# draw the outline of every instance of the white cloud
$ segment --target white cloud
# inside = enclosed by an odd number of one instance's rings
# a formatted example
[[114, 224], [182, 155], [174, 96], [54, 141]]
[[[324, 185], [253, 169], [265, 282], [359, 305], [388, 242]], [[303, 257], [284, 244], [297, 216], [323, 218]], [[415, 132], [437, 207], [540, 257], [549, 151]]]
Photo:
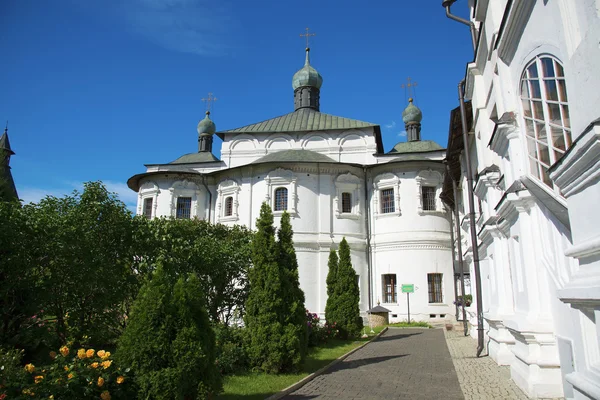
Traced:
[[395, 128], [396, 127], [396, 123], [395, 121], [391, 121], [391, 123], [387, 124], [384, 125], [384, 128], [390, 130]]
[[401, 137], [405, 137], [407, 136], [407, 132], [406, 131], [402, 131], [398, 133], [398, 136]]

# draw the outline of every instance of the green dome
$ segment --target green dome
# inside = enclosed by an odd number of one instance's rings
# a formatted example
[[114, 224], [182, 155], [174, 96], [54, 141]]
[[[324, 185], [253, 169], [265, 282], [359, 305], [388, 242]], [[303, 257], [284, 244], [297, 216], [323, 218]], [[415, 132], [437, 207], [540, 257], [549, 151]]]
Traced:
[[306, 50], [306, 59], [304, 67], [295, 73], [293, 77], [292, 85], [294, 90], [300, 87], [307, 86], [311, 86], [320, 89], [322, 84], [323, 80], [322, 76], [310, 65], [309, 57], [309, 53], [310, 49], [308, 47]]
[[413, 100], [411, 97], [409, 100], [409, 104], [402, 113], [402, 117], [405, 124], [414, 123], [420, 123], [422, 119], [422, 113], [420, 109], [413, 104]]
[[205, 118], [198, 123], [197, 127], [197, 131], [199, 135], [202, 134], [214, 134], [216, 131], [216, 127], [215, 123], [209, 118], [210, 111], [209, 113], [207, 110]]

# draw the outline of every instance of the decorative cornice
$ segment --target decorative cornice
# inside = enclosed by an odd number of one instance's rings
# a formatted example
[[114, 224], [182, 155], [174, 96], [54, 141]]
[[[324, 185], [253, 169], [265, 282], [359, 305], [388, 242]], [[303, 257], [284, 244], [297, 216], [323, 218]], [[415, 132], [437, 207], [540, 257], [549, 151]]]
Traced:
[[492, 136], [488, 145], [490, 149], [502, 157], [506, 156], [510, 140], [515, 139], [519, 137], [519, 131], [516, 119], [516, 114], [513, 112], [505, 112], [502, 116], [496, 123]]
[[536, 3], [536, 0], [518, 0], [516, 1], [510, 1], [508, 7], [511, 7], [504, 16], [496, 45], [500, 59], [509, 66], [515, 54], [524, 31], [531, 14]]

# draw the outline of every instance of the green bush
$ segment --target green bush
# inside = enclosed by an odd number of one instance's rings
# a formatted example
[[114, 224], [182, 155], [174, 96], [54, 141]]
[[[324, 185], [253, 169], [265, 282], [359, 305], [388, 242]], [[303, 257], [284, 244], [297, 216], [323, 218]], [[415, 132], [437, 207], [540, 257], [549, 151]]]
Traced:
[[248, 356], [244, 347], [244, 328], [233, 327], [222, 324], [218, 324], [215, 328], [216, 340], [216, 364], [222, 374], [225, 375], [243, 371], [247, 369], [249, 364]]
[[118, 344], [117, 360], [132, 367], [139, 390], [139, 397], [146, 399], [205, 399], [221, 390], [221, 378], [215, 364], [215, 335], [210, 325], [207, 313], [204, 307], [204, 297], [198, 278], [192, 274], [181, 277], [174, 282], [175, 278], [167, 274], [160, 264], [152, 277], [143, 286], [136, 300], [127, 326]]
[[0, 348], [0, 399], [9, 399], [18, 398], [24, 388], [26, 387], [28, 375], [21, 363], [23, 352], [22, 350], [7, 350]]

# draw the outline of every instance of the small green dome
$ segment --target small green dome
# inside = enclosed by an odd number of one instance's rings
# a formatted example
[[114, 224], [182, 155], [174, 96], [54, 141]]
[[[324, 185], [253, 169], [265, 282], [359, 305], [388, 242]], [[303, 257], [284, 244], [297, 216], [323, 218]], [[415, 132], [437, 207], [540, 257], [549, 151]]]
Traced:
[[309, 57], [309, 53], [310, 49], [308, 47], [306, 50], [306, 58], [304, 67], [295, 73], [293, 77], [292, 85], [294, 90], [300, 87], [307, 86], [311, 86], [320, 89], [322, 84], [323, 80], [322, 76], [310, 65]]
[[413, 100], [411, 97], [409, 100], [409, 104], [402, 113], [402, 117], [405, 124], [412, 123], [420, 123], [422, 119], [422, 113], [420, 109], [413, 104]]
[[199, 135], [202, 134], [214, 134], [216, 131], [216, 126], [215, 124], [209, 117], [210, 112], [208, 111], [207, 110], [205, 118], [198, 123], [197, 127], [197, 131]]

